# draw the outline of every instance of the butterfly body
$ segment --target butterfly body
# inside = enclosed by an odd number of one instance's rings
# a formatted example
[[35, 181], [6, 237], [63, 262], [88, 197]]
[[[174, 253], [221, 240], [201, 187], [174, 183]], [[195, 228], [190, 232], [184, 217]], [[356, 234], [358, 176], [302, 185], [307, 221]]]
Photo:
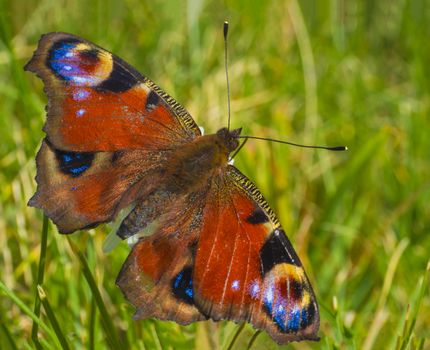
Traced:
[[216, 172], [222, 172], [228, 164], [229, 155], [238, 145], [237, 137], [241, 130], [234, 130], [230, 132], [225, 129], [220, 129], [216, 134], [200, 136], [189, 143], [180, 148], [173, 154], [166, 167], [167, 171], [167, 178], [166, 182], [177, 187], [179, 191], [190, 192], [197, 190], [207, 184], [209, 179], [213, 177]]
[[278, 344], [307, 339], [316, 341], [319, 324], [318, 307], [310, 284], [299, 259], [272, 210], [254, 184], [229, 162], [230, 153], [238, 147], [240, 131], [223, 128], [213, 135], [203, 135], [187, 111], [154, 83], [118, 57], [84, 39], [65, 33], [51, 33], [43, 36], [35, 53], [25, 68], [35, 73], [43, 80], [48, 97], [46, 135], [37, 156], [37, 193], [29, 200], [30, 205], [41, 208], [54, 222], [61, 233], [69, 233], [113, 220], [123, 208], [133, 207], [116, 232], [119, 237], [127, 238], [146, 230], [151, 231], [150, 235], [139, 238], [119, 273], [117, 283], [126, 297], [136, 308], [135, 318], [155, 317], [184, 324], [207, 319], [249, 322], [256, 328], [265, 330]]
[[[124, 220], [117, 233], [123, 239], [132, 236], [145, 228], [161, 215], [167, 213], [170, 203], [183, 203], [180, 199], [186, 197], [191, 193], [205, 193], [212, 178], [223, 173], [228, 165], [229, 155], [238, 145], [237, 137], [240, 133], [240, 129], [229, 131], [224, 128], [219, 130], [216, 134], [199, 136], [192, 141], [170, 152], [163, 167], [163, 172], [159, 176], [155, 190], [151, 193], [146, 193], [145, 197], [131, 212]], [[171, 220], [175, 221], [179, 208], [170, 209], [173, 213]]]

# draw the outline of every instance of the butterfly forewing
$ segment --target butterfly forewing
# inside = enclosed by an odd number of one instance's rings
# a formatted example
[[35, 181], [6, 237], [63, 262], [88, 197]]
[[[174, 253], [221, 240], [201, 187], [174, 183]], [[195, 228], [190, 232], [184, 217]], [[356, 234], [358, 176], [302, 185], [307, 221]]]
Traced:
[[224, 174], [214, 178], [203, 214], [202, 225], [195, 259], [194, 282], [196, 303], [203, 312], [215, 320], [230, 319], [238, 322], [249, 321], [254, 327], [266, 330], [277, 342], [282, 343], [295, 340], [308, 339], [316, 340], [319, 323], [318, 310], [313, 291], [299, 259], [273, 213], [257, 188], [233, 166], [229, 166]]
[[33, 57], [25, 68], [36, 73], [44, 81], [49, 100], [47, 111], [47, 121], [44, 129], [50, 141], [56, 148], [73, 151], [109, 151], [135, 149], [154, 149], [171, 148], [200, 135], [200, 131], [186, 110], [151, 81], [121, 59], [92, 43], [76, 36], [64, 33], [51, 33], [43, 36]]

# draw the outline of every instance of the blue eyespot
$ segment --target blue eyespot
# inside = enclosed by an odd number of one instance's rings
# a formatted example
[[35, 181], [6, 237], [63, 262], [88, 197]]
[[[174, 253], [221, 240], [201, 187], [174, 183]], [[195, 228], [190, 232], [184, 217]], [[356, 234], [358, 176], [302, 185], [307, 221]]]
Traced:
[[96, 85], [100, 79], [94, 75], [89, 74], [85, 69], [85, 60], [91, 60], [91, 64], [94, 64], [97, 59], [97, 54], [90, 49], [88, 50], [76, 50], [76, 45], [81, 42], [75, 39], [68, 39], [70, 40], [56, 42], [50, 50], [46, 63], [49, 68], [54, 72], [56, 76], [63, 80], [72, 82], [76, 85]]
[[192, 278], [192, 270], [190, 267], [186, 267], [180, 272], [172, 279], [172, 290], [175, 297], [188, 304], [194, 304], [194, 296]]
[[274, 284], [265, 290], [263, 294], [263, 301], [264, 309], [271, 318], [281, 332], [286, 333], [297, 332], [300, 328], [305, 328], [313, 321], [314, 308], [313, 304], [310, 304], [306, 307], [302, 308], [300, 304], [296, 303], [294, 298], [288, 298], [288, 299], [281, 295], [281, 291]]
[[54, 72], [63, 79], [68, 81], [72, 79], [74, 75], [76, 75], [78, 68], [77, 66], [72, 64], [74, 55], [72, 50], [73, 50], [77, 42], [59, 42], [54, 44], [49, 54], [47, 63]]
[[68, 152], [59, 150], [55, 150], [55, 155], [58, 162], [58, 166], [60, 171], [65, 174], [73, 177], [77, 177], [83, 174], [87, 170], [91, 167], [94, 157], [94, 153], [86, 152]]
[[293, 309], [289, 314], [287, 328], [291, 331], [296, 331], [299, 329], [300, 323], [300, 319], [301, 313], [300, 309]]

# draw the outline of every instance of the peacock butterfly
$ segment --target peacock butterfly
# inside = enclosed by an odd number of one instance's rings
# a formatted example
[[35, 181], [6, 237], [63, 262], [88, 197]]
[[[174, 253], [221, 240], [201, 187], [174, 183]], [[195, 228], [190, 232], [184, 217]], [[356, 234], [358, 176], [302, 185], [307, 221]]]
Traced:
[[230, 130], [223, 128], [213, 135], [203, 135], [189, 113], [170, 96], [124, 61], [93, 43], [70, 34], [57, 32], [43, 35], [35, 52], [25, 69], [34, 72], [43, 80], [48, 97], [47, 118], [44, 129], [46, 136], [37, 155], [37, 191], [28, 204], [40, 208], [56, 225], [61, 233], [70, 233], [113, 220], [122, 208], [133, 207], [119, 227], [117, 235], [123, 239], [133, 236], [151, 225], [153, 235], [138, 238], [121, 270], [116, 282], [126, 297], [136, 308], [135, 319], [152, 317], [184, 324], [209, 319], [251, 323], [257, 329], [265, 330], [279, 344], [302, 340], [318, 340], [319, 312], [313, 291], [299, 258], [274, 214], [260, 192], [248, 178], [229, 162], [229, 156], [239, 145], [240, 129]]

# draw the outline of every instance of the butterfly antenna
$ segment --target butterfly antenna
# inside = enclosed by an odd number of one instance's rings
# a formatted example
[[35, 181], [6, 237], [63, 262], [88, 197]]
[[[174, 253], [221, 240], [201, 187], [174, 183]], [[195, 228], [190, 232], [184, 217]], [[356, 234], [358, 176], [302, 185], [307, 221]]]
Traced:
[[323, 149], [331, 151], [345, 151], [349, 149], [345, 146], [338, 146], [330, 147], [326, 146], [306, 145], [290, 142], [276, 139], [260, 137], [252, 136], [238, 136], [238, 138], [249, 139], [264, 140], [277, 143], [286, 144], [298, 147], [304, 148]]
[[230, 129], [231, 110], [230, 107], [230, 87], [228, 71], [228, 46], [227, 42], [229, 25], [228, 21], [224, 21], [223, 31], [224, 35], [224, 49], [225, 69], [226, 77], [227, 89], [228, 109], [228, 123], [227, 127], [229, 131]]

